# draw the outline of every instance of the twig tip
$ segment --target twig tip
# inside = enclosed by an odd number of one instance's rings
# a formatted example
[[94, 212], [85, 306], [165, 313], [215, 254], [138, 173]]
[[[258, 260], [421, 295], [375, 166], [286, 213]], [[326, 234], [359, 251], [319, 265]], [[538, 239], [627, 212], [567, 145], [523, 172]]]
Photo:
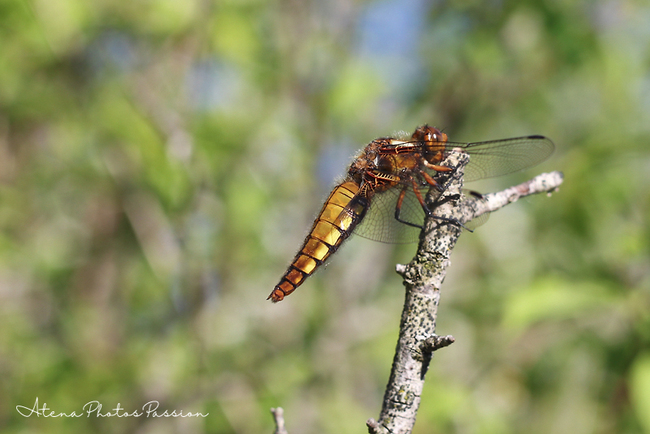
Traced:
[[285, 425], [283, 413], [283, 408], [278, 407], [276, 408], [271, 408], [270, 411], [273, 416], [275, 422], [276, 428], [273, 434], [288, 434]]

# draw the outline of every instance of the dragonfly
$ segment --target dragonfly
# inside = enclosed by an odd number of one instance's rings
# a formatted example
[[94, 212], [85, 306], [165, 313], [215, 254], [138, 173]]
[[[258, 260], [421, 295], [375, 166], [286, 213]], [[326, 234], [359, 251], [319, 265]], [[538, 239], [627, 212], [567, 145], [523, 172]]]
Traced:
[[343, 181], [334, 187], [324, 204], [303, 244], [286, 271], [267, 299], [277, 303], [293, 292], [331, 256], [352, 233], [377, 241], [392, 243], [416, 241], [426, 216], [432, 216], [432, 211], [423, 198], [430, 187], [441, 189], [443, 185], [437, 179], [441, 174], [453, 172], [454, 168], [439, 164], [452, 152], [464, 152], [469, 154], [470, 160], [465, 170], [464, 181], [469, 181], [505, 175], [539, 164], [550, 156], [554, 150], [554, 143], [547, 137], [536, 135], [470, 143], [449, 141], [447, 135], [437, 128], [427, 125], [416, 128], [410, 138], [383, 137], [373, 140], [354, 158]]

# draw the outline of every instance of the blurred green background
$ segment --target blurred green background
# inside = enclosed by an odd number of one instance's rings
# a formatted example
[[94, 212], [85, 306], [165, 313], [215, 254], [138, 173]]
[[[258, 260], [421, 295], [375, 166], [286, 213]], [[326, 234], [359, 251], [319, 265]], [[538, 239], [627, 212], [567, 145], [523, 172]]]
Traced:
[[[443, 128], [452, 140], [472, 141], [541, 133], [552, 138], [558, 148], [551, 159], [528, 172], [472, 186], [485, 192], [512, 185], [542, 171], [563, 170], [566, 183], [552, 197], [534, 196], [501, 210], [473, 234], [461, 236], [442, 293], [437, 332], [456, 336], [457, 343], [435, 354], [427, 379], [415, 433], [650, 433], [650, 3], [640, 0], [343, 1], [253, 0], [228, 1], [0, 0], [0, 426], [3, 433], [270, 433], [274, 429], [269, 407], [284, 406], [289, 433], [365, 433], [365, 419], [378, 416], [396, 341], [404, 290], [393, 265], [410, 261], [416, 245], [387, 245], [353, 237], [318, 274], [282, 303], [274, 305], [265, 300], [299, 246], [324, 198], [355, 152], [372, 139], [427, 123]], [[207, 418], [52, 418], [20, 416], [15, 406], [33, 407], [36, 398], [56, 412], [81, 412], [85, 402], [99, 401], [107, 413], [118, 404], [129, 413], [156, 399], [161, 410], [210, 413]]]

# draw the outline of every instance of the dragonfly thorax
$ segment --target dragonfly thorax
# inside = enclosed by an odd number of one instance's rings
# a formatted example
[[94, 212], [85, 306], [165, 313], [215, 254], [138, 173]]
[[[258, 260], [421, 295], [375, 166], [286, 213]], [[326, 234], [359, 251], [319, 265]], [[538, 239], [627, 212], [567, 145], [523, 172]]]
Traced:
[[353, 161], [348, 170], [348, 177], [360, 183], [365, 173], [377, 170], [379, 161], [381, 160], [379, 149], [385, 145], [386, 139], [378, 139], [373, 141], [363, 149], [359, 155]]

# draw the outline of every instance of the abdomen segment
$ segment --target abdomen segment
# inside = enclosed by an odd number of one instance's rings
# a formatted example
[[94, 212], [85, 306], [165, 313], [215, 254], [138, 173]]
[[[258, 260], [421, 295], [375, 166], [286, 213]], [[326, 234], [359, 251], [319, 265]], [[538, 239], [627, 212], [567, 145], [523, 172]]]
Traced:
[[353, 230], [363, 217], [368, 207], [367, 199], [357, 196], [360, 187], [356, 182], [347, 181], [333, 189], [315, 221], [313, 226], [302, 247], [281, 279], [268, 298], [275, 302], [281, 301], [286, 296], [290, 294], [299, 286], [333, 253], [337, 250], [343, 241], [349, 237]]

